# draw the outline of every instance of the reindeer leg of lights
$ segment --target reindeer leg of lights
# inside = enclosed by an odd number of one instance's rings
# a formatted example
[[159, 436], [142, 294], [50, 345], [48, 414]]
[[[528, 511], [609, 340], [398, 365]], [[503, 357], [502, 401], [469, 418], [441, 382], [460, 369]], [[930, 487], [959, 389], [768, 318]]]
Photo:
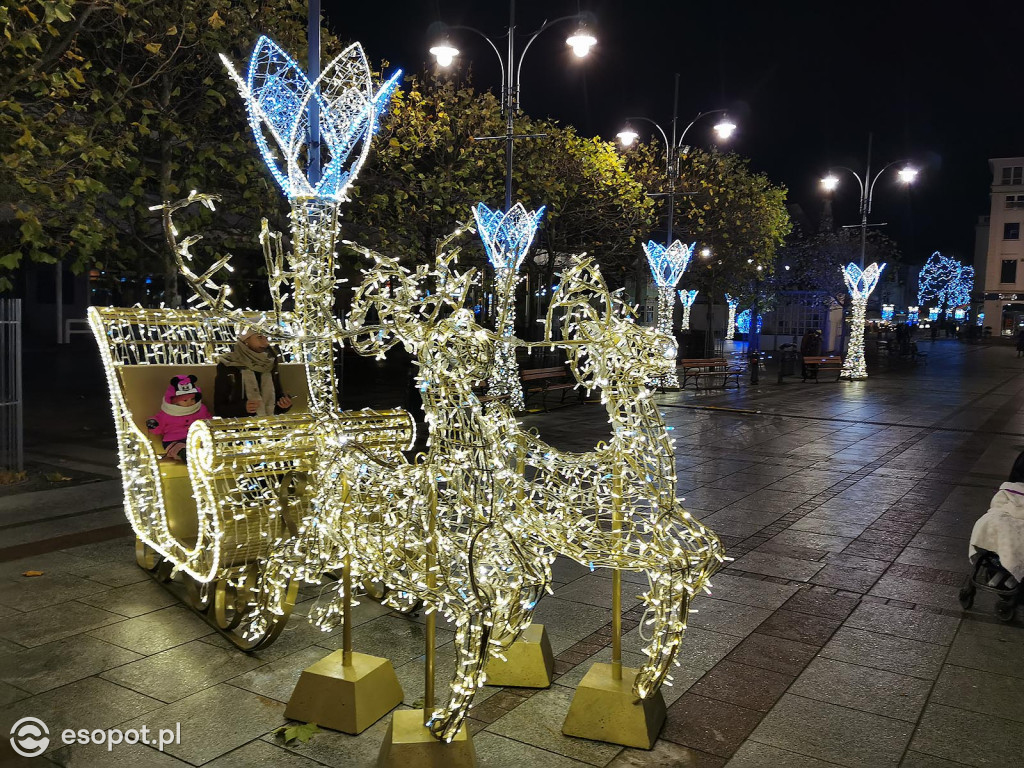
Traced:
[[691, 290], [681, 290], [678, 292], [683, 308], [683, 314], [680, 326], [680, 331], [685, 331], [690, 329], [690, 320], [691, 310], [698, 292], [695, 288]]
[[[677, 654], [685, 628], [690, 598], [709, 584], [710, 577], [725, 559], [718, 539], [683, 510], [675, 496], [676, 483], [674, 445], [648, 384], [674, 367], [677, 351], [674, 340], [654, 329], [638, 327], [608, 291], [592, 262], [581, 262], [566, 271], [548, 313], [546, 343], [564, 345], [573, 371], [582, 387], [601, 390], [612, 427], [612, 441], [584, 454], [564, 454], [530, 435], [527, 465], [534, 471], [530, 490], [532, 502], [525, 510], [528, 533], [549, 545], [554, 550], [589, 566], [613, 569], [613, 599], [618, 607], [619, 580], [614, 573], [629, 570], [646, 572], [651, 588], [644, 596], [654, 628], [647, 648], [648, 662], [640, 669], [623, 670], [620, 643], [613, 639], [613, 665], [594, 665], [578, 688], [563, 728], [563, 733], [650, 749], [664, 716], [664, 703], [659, 691]], [[555, 325], [554, 312], [566, 309], [562, 342], [550, 342]], [[620, 610], [613, 609], [613, 638], [621, 637]], [[595, 298], [605, 305], [603, 316], [593, 305]]]
[[873, 263], [863, 270], [857, 264], [851, 263], [841, 270], [852, 300], [852, 309], [851, 332], [849, 345], [840, 376], [850, 380], [862, 380], [868, 377], [866, 362], [864, 352], [864, 340], [866, 320], [866, 307], [868, 299], [878, 282], [885, 264]]
[[[650, 240], [644, 248], [653, 277], [658, 288], [658, 304], [657, 327], [659, 331], [669, 337], [673, 337], [672, 322], [674, 314], [675, 288], [690, 262], [695, 246], [695, 242], [687, 246], [677, 239], [667, 247]], [[665, 375], [652, 382], [655, 387], [678, 389], [679, 383], [676, 369], [674, 365]]]

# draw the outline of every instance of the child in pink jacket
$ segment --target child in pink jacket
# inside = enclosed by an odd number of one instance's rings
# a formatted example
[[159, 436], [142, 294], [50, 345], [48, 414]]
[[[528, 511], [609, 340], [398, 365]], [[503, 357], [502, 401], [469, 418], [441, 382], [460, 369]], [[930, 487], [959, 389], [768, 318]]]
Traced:
[[165, 451], [165, 457], [185, 461], [185, 440], [190, 426], [193, 422], [212, 418], [211, 411], [201, 402], [202, 394], [197, 384], [197, 377], [189, 374], [181, 374], [173, 377], [165, 393], [160, 412], [146, 422], [147, 428], [154, 434], [162, 438]]

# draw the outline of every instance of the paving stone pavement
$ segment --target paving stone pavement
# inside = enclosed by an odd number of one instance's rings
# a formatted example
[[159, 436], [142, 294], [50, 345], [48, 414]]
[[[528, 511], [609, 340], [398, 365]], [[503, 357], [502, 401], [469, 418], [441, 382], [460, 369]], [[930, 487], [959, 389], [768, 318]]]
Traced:
[[[560, 727], [576, 684], [593, 662], [610, 658], [610, 574], [559, 559], [554, 570], [554, 593], [537, 607], [556, 651], [556, 681], [550, 690], [486, 689], [469, 720], [482, 766], [677, 766], [749, 768], [1024, 766], [1024, 621], [996, 622], [991, 600], [980, 594], [972, 611], [961, 611], [956, 594], [966, 572], [969, 531], [1024, 444], [1024, 366], [1010, 347], [969, 346], [947, 341], [932, 344], [927, 364], [880, 371], [864, 382], [776, 383], [773, 377], [728, 392], [662, 394], [657, 397], [677, 440], [679, 488], [689, 510], [720, 534], [734, 560], [713, 581], [712, 595], [696, 598], [673, 687], [665, 689], [669, 717], [654, 750], [648, 752], [562, 736]], [[300, 670], [338, 645], [338, 636], [318, 634], [301, 622], [310, 594], [279, 643], [253, 655], [238, 653], [133, 565], [132, 539], [114, 527], [120, 501], [111, 485], [110, 435], [99, 433], [70, 447], [47, 437], [31, 446], [37, 460], [91, 471], [96, 481], [48, 497], [42, 492], [0, 498], [0, 765], [301, 767], [373, 765], [386, 720], [357, 737], [323, 731], [305, 744], [285, 744], [274, 733]], [[181, 725], [182, 743], [160, 752], [142, 745], [116, 748], [51, 745], [44, 757], [18, 762], [5, 738], [12, 722], [28, 714], [43, 718], [54, 734], [62, 729]], [[368, 602], [357, 610], [357, 648], [392, 656], [410, 707], [420, 695], [422, 618], [406, 618]], [[601, 406], [587, 404], [524, 417], [545, 439], [566, 450], [586, 450], [608, 434]], [[627, 664], [641, 660], [639, 582], [629, 573], [624, 580], [624, 654]], [[452, 661], [451, 632], [438, 630], [440, 666]]]

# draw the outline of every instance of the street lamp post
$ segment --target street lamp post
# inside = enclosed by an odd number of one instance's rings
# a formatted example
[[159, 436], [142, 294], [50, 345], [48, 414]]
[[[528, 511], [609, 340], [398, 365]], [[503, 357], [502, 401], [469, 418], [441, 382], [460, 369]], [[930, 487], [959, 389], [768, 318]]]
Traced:
[[[484, 39], [498, 58], [502, 77], [501, 108], [505, 123], [504, 135], [475, 137], [476, 140], [503, 140], [505, 144], [505, 186], [504, 211], [507, 216], [513, 214], [512, 195], [512, 171], [515, 139], [541, 138], [544, 134], [516, 135], [514, 127], [514, 116], [520, 105], [520, 85], [523, 60], [532, 43], [544, 32], [556, 24], [568, 20], [576, 20], [579, 24], [575, 32], [566, 41], [577, 57], [585, 57], [597, 41], [584, 24], [592, 15], [581, 13], [559, 17], [543, 23], [540, 28], [531, 34], [517, 57], [515, 46], [515, 0], [509, 0], [509, 22], [504, 57], [497, 43], [490, 37], [475, 27], [464, 25], [445, 25], [445, 36], [429, 49], [440, 67], [449, 66], [460, 51], [452, 44], [447, 34], [448, 30], [466, 30]], [[509, 396], [511, 406], [517, 410], [525, 407], [523, 395], [512, 344], [498, 344], [488, 386], [489, 395]], [[518, 271], [522, 257], [510, 266], [491, 263], [495, 268], [496, 330], [500, 337], [514, 336], [514, 315], [515, 289], [519, 282]]]
[[[708, 116], [717, 114], [722, 116], [713, 129], [722, 140], [727, 140], [737, 127], [729, 118], [726, 110], [720, 109], [699, 112], [677, 137], [679, 89], [680, 75], [675, 73], [671, 140], [661, 125], [649, 118], [638, 116], [628, 118], [625, 127], [617, 135], [623, 146], [629, 147], [640, 135], [632, 128], [631, 121], [637, 120], [647, 122], [654, 126], [664, 143], [666, 152], [666, 178], [668, 186], [666, 220], [666, 247], [657, 246], [651, 241], [644, 249], [659, 291], [657, 326], [671, 334], [672, 319], [675, 301], [675, 288], [692, 256], [695, 243], [687, 247], [680, 241], [673, 241], [674, 205], [675, 200], [676, 180], [679, 174], [679, 160], [687, 133], [698, 121]], [[678, 377], [674, 370], [657, 383], [660, 387], [678, 388]], [[682, 269], [666, 270], [665, 259], [681, 263]]]
[[[873, 134], [869, 132], [865, 170], [862, 177], [850, 167], [836, 165], [835, 170], [846, 171], [857, 180], [860, 192], [860, 241], [859, 264], [851, 263], [841, 268], [852, 299], [851, 337], [848, 351], [844, 360], [841, 377], [853, 380], [867, 379], [867, 373], [864, 355], [864, 335], [867, 300], [877, 283], [885, 264], [872, 263], [865, 269], [867, 228], [876, 183], [886, 170], [898, 164], [905, 164], [898, 172], [899, 181], [904, 184], [911, 184], [919, 173], [904, 160], [893, 161], [884, 166], [872, 176], [871, 162]], [[839, 180], [830, 169], [829, 175], [822, 179], [822, 185], [828, 192], [838, 188]]]

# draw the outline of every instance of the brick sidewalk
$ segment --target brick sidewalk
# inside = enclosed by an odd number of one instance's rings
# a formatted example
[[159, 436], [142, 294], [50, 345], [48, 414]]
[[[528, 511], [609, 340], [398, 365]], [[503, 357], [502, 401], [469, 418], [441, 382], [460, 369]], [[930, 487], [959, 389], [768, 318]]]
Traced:
[[[679, 487], [689, 509], [722, 536], [736, 562], [714, 580], [713, 596], [698, 598], [668, 700], [668, 721], [652, 753], [565, 737], [559, 732], [573, 689], [592, 662], [610, 659], [610, 574], [558, 560], [553, 593], [537, 607], [556, 651], [558, 679], [549, 691], [486, 690], [472, 713], [471, 730], [483, 766], [708, 766], [755, 767], [1024, 765], [1024, 626], [996, 623], [982, 594], [971, 613], [962, 613], [955, 594], [966, 571], [969, 531], [1024, 443], [1024, 368], [1011, 349], [938, 342], [926, 367], [898, 368], [860, 383], [774, 384], [711, 395], [673, 394], [658, 397], [677, 438]], [[52, 748], [45, 758], [60, 765], [372, 766], [387, 721], [356, 737], [322, 732], [304, 745], [284, 745], [270, 733], [284, 722], [282, 711], [300, 670], [340, 644], [340, 636], [316, 632], [297, 617], [277, 644], [250, 656], [237, 652], [134, 566], [130, 538], [124, 536], [0, 563], [0, 731], [27, 713], [41, 717], [52, 729], [182, 725], [182, 742], [161, 755], [151, 748]], [[356, 649], [391, 657], [411, 707], [422, 694], [422, 619], [403, 618], [369, 602], [357, 610]], [[586, 450], [608, 433], [602, 408], [585, 404], [523, 419], [561, 449]], [[639, 583], [630, 573], [624, 579], [624, 662], [639, 663]], [[453, 660], [450, 631], [438, 628], [440, 675]], [[307, 611], [314, 593], [306, 589], [296, 612]], [[28, 568], [45, 571], [41, 578], [20, 576]]]

